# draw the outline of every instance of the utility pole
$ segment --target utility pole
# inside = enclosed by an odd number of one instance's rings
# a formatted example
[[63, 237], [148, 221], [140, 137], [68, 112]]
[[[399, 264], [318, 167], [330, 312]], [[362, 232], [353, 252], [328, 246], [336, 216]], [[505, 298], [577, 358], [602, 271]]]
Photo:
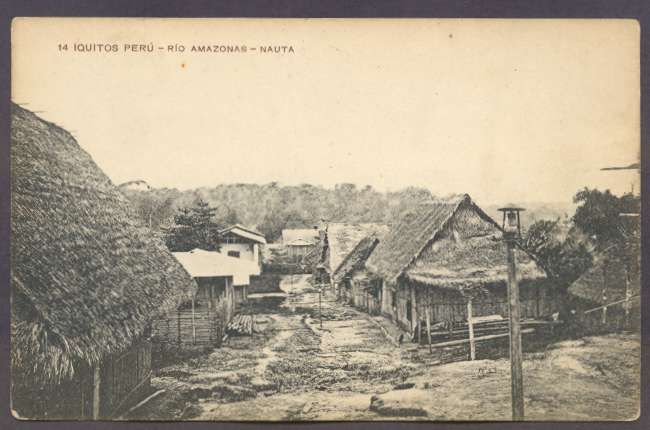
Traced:
[[320, 329], [322, 329], [322, 285], [323, 285], [322, 283], [319, 287], [319, 315], [320, 325]]
[[520, 320], [520, 311], [519, 288], [516, 275], [516, 268], [515, 247], [521, 231], [519, 212], [525, 209], [511, 206], [499, 209], [503, 214], [504, 239], [506, 243], [508, 275], [508, 308], [509, 312], [511, 379], [512, 421], [520, 421], [524, 419], [523, 376], [522, 365], [522, 350]]
[[322, 298], [323, 290], [325, 283], [326, 268], [324, 264], [320, 263], [316, 269], [316, 278], [315, 280], [317, 285], [319, 297], [319, 319], [320, 329], [322, 329]]

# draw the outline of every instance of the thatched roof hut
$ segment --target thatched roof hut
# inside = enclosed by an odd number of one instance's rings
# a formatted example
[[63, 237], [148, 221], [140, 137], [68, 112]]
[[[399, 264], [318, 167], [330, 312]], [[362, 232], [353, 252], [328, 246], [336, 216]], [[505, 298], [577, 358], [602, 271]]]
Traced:
[[329, 273], [335, 273], [348, 255], [363, 239], [369, 236], [382, 236], [386, 234], [389, 228], [386, 225], [375, 223], [330, 223], [327, 227], [328, 263]]
[[339, 265], [333, 275], [333, 279], [335, 283], [340, 283], [347, 277], [357, 270], [362, 270], [368, 257], [369, 257], [379, 242], [379, 237], [375, 234], [374, 234], [361, 239], [354, 248], [343, 260]]
[[[422, 205], [412, 212], [406, 214], [379, 244], [368, 260], [366, 265], [372, 272], [390, 282], [394, 282], [401, 276], [426, 285], [447, 288], [464, 288], [507, 281], [506, 250], [502, 240], [502, 228], [474, 203], [467, 194], [459, 198]], [[517, 254], [518, 275], [521, 279], [532, 280], [546, 278], [545, 274], [527, 253], [520, 250]]]
[[125, 350], [145, 331], [154, 316], [173, 309], [196, 292], [196, 284], [160, 240], [138, 222], [126, 199], [67, 131], [12, 103], [11, 142], [12, 241], [11, 247], [12, 319], [12, 358], [13, 377], [19, 374], [35, 383], [54, 384], [73, 377], [78, 364], [95, 366], [105, 357]]
[[591, 304], [603, 304], [603, 290], [606, 290], [607, 303], [612, 303], [626, 298], [626, 288], [629, 296], [638, 296], [641, 292], [640, 267], [639, 254], [632, 258], [626, 258], [625, 252], [618, 247], [613, 247], [595, 256], [592, 267], [580, 276], [568, 289], [569, 294]]

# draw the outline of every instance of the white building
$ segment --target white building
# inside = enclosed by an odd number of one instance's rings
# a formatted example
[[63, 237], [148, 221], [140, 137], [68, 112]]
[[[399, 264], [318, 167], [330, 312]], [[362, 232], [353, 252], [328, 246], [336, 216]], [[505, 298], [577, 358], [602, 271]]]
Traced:
[[238, 224], [236, 224], [221, 231], [220, 234], [221, 238], [220, 243], [220, 253], [224, 254], [230, 257], [239, 258], [245, 260], [253, 261], [257, 267], [257, 273], [254, 275], [259, 275], [261, 271], [262, 260], [260, 247], [266, 244], [266, 239], [262, 234], [254, 230]]

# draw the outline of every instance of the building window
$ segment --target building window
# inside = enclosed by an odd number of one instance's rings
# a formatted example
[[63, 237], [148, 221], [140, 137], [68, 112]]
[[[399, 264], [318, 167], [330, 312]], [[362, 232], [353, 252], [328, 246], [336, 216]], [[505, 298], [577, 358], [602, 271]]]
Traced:
[[240, 258], [240, 251], [231, 251], [233, 250], [227, 252], [227, 254], [228, 256], [233, 257]]

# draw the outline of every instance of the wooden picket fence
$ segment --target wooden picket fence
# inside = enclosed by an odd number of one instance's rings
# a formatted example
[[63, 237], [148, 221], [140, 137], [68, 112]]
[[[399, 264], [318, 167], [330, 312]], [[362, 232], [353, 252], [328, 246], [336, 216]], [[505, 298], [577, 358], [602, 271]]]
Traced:
[[187, 346], [209, 346], [220, 347], [225, 333], [225, 323], [223, 313], [206, 308], [200, 308], [193, 311], [190, 309], [179, 310], [166, 315], [162, 318], [155, 320], [152, 326], [152, 333], [154, 341], [168, 346], [176, 346], [181, 348]]

